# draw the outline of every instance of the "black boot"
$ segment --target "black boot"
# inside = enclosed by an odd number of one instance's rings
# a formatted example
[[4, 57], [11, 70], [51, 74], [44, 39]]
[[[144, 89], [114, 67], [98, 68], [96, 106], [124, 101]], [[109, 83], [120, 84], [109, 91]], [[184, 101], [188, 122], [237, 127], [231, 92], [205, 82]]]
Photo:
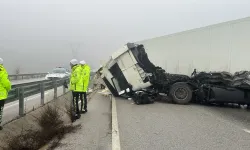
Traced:
[[81, 118], [81, 114], [80, 113], [76, 115], [78, 116], [75, 118], [80, 119]]
[[83, 114], [84, 113], [83, 108], [81, 106], [80, 113]]
[[86, 107], [83, 112], [83, 113], [87, 113], [88, 112]]

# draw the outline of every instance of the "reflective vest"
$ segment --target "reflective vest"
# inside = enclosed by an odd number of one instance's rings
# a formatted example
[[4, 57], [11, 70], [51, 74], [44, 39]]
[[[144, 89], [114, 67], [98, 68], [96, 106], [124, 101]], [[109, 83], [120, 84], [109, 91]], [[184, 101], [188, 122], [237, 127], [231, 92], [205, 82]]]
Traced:
[[77, 65], [72, 68], [72, 72], [70, 78], [70, 90], [76, 92], [84, 92], [84, 88], [82, 74], [82, 69], [81, 65]]
[[89, 65], [86, 64], [82, 66], [82, 74], [83, 78], [84, 92], [87, 92], [90, 78], [90, 69], [91, 69]]
[[8, 74], [6, 70], [3, 66], [4, 65], [0, 65], [0, 100], [3, 100], [7, 99], [8, 95], [8, 93], [11, 89], [11, 84], [8, 78]]

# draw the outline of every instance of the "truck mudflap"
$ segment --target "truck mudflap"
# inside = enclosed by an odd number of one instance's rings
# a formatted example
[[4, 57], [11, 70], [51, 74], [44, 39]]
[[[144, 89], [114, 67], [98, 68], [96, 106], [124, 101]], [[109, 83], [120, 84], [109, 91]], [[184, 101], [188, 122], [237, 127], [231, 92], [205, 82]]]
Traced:
[[213, 86], [207, 85], [203, 85], [197, 92], [196, 90], [196, 95], [199, 102], [204, 103], [215, 103], [219, 104], [232, 103], [240, 104], [245, 105], [245, 104], [249, 105], [250, 103], [250, 91], [248, 90], [241, 89], [235, 88], [229, 87], [231, 88], [225, 87]]

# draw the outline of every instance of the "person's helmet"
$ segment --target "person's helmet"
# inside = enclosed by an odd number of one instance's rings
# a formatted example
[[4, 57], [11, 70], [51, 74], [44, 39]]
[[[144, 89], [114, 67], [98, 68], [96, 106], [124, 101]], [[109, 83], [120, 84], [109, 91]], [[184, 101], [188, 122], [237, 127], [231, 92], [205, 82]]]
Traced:
[[4, 59], [0, 58], [0, 65], [3, 65], [3, 60]]
[[81, 65], [85, 65], [87, 63], [83, 60], [81, 61], [80, 62]]
[[75, 59], [72, 59], [70, 62], [71, 65], [77, 65], [78, 63], [79, 62]]

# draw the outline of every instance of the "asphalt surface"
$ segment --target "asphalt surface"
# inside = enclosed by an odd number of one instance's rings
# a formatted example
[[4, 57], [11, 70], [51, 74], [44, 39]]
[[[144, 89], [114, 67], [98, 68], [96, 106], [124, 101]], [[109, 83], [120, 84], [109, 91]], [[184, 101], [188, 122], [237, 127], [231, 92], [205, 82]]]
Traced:
[[82, 128], [75, 133], [68, 134], [61, 142], [61, 146], [55, 149], [58, 150], [111, 150], [111, 100], [107, 97], [105, 97], [99, 94], [95, 94], [91, 99], [88, 104], [88, 112], [87, 114], [83, 114], [81, 118], [74, 123], [75, 124], [81, 124]]
[[[3, 112], [3, 124], [4, 124], [14, 119], [19, 116], [19, 100], [16, 100], [16, 101], [6, 104], [5, 104]], [[24, 106], [25, 112], [27, 112], [32, 111], [32, 110], [41, 106], [41, 97], [40, 93], [29, 97], [26, 97], [24, 100]], [[46, 103], [54, 99], [54, 89], [46, 91], [45, 92], [44, 102]], [[63, 95], [63, 86], [59, 87], [58, 86], [57, 93], [58, 91], [57, 96], [59, 96]], [[68, 91], [67, 89], [66, 91]]]
[[239, 108], [230, 108], [212, 107], [197, 105], [179, 105], [157, 102], [153, 104], [143, 105], [138, 106], [127, 100], [126, 99], [116, 98], [117, 110], [121, 149], [124, 150], [169, 150], [250, 150], [250, 112]]

